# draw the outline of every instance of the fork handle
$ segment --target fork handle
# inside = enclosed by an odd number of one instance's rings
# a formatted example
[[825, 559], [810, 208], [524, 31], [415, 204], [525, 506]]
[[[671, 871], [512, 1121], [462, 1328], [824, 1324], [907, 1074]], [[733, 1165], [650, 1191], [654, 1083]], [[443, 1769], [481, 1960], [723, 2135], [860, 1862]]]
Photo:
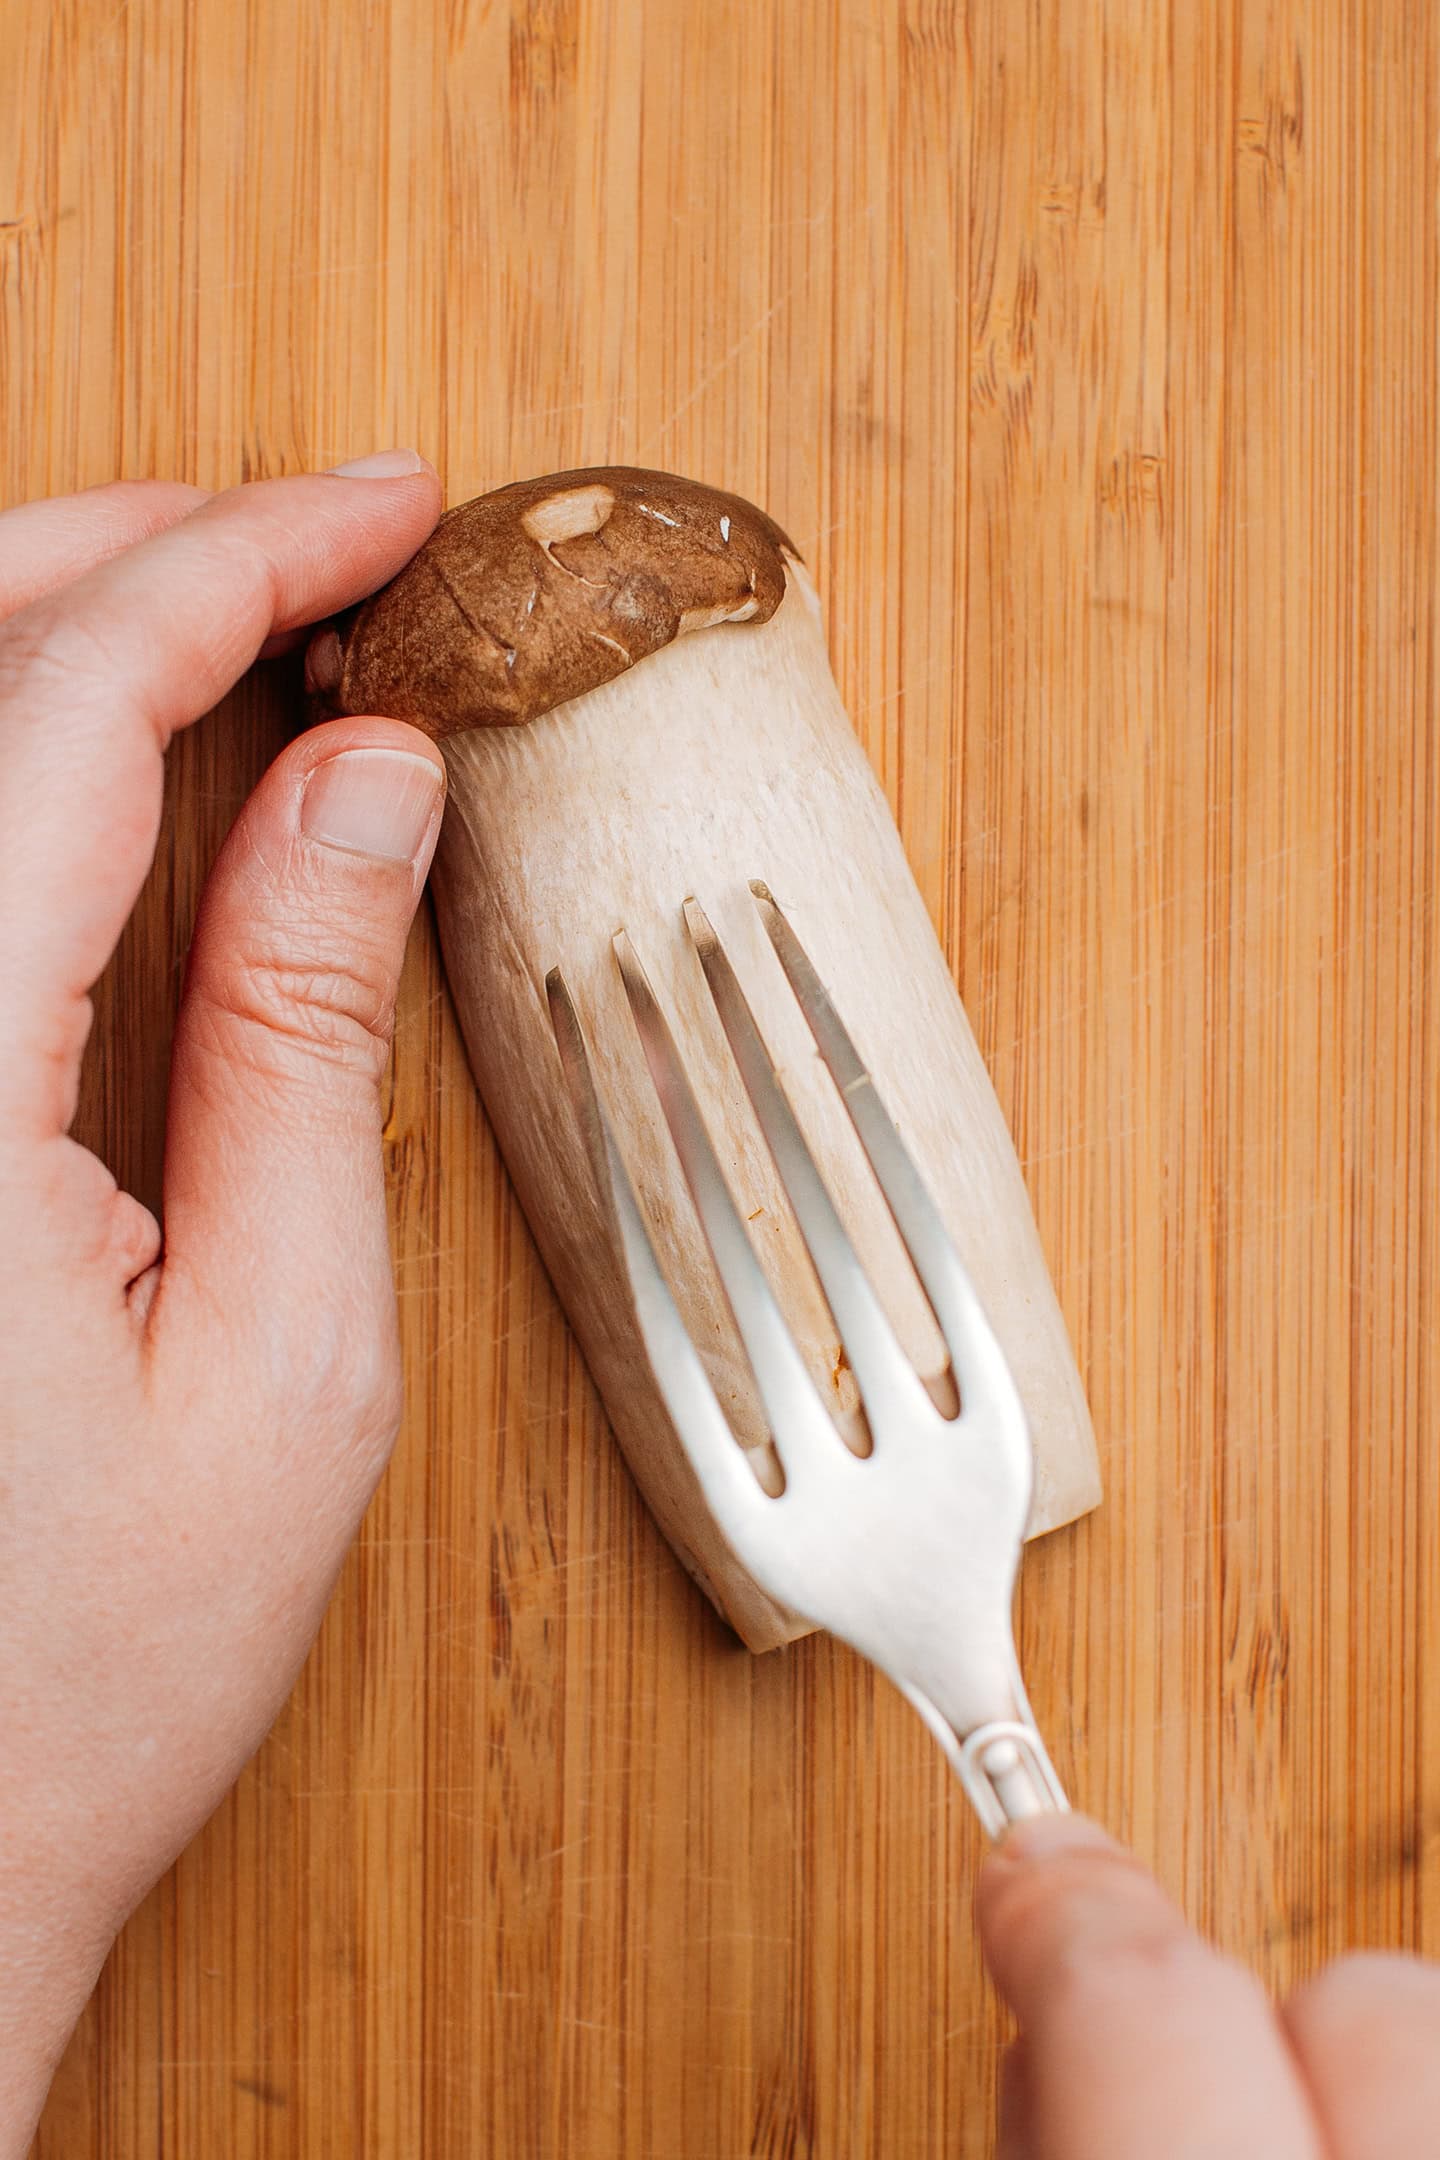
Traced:
[[1069, 1803], [1038, 1731], [1030, 1724], [1017, 1721], [991, 1721], [966, 1735], [953, 1759], [960, 1780], [988, 1836], [997, 1840], [1008, 1826], [1039, 1815], [1069, 1811]]

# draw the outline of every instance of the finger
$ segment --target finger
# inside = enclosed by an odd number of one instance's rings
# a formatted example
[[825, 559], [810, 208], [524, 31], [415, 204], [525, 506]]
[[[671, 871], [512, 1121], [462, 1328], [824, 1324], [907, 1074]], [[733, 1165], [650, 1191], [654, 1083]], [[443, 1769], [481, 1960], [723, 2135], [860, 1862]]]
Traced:
[[171, 527], [210, 499], [207, 491], [177, 483], [146, 481], [113, 483], [65, 496], [23, 504], [0, 514], [0, 622], [44, 596], [59, 589], [115, 555]]
[[5, 1024], [1, 1103], [9, 1131], [62, 1129], [70, 1116], [88, 1013], [86, 996], [112, 951], [151, 860], [160, 814], [163, 751], [172, 733], [209, 708], [251, 663], [267, 635], [331, 613], [387, 580], [406, 562], [434, 524], [440, 494], [434, 473], [421, 469], [381, 478], [319, 476], [255, 484], [218, 496], [171, 529], [125, 552], [0, 627], [0, 820], [8, 841], [0, 866], [0, 1018]]
[[366, 1434], [380, 1446], [367, 1457], [375, 1473], [394, 1429], [398, 1366], [383, 1187], [380, 1094], [406, 937], [434, 844], [443, 801], [444, 769], [437, 750], [418, 731], [383, 719], [328, 722], [290, 746], [260, 784], [221, 853], [200, 909], [173, 1059], [165, 1180], [165, 1258], [149, 1325], [154, 1356], [162, 1360], [198, 1339], [232, 1362], [233, 1390], [264, 1405], [269, 1430]]
[[1440, 2127], [1440, 1968], [1403, 1955], [1356, 1955], [1333, 1964], [1295, 1994], [1282, 2012], [1294, 2049], [1310, 2085], [1333, 2152], [1347, 2160], [1407, 2160], [1434, 2147]]
[[1046, 2160], [1202, 2160], [1250, 2160], [1262, 2150], [1269, 2160], [1321, 2160], [1322, 2148], [1283, 2034], [1257, 1982], [1195, 1937], [1152, 1878], [1094, 1825], [1072, 1816], [1047, 1818], [1012, 1833], [982, 1871], [977, 1908], [987, 1963], [1022, 2027], [1033, 2144]]

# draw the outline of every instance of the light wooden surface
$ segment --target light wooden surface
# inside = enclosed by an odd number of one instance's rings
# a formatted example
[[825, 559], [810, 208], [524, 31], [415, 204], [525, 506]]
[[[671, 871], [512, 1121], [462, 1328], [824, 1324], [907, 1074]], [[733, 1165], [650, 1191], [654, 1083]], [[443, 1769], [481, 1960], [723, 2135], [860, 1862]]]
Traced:
[[[818, 569], [840, 682], [888, 790], [1016, 1133], [1091, 1395], [1110, 1482], [1108, 1507], [1028, 1558], [1022, 1647], [1038, 1711], [1074, 1793], [1151, 1856], [1195, 1916], [1280, 1985], [1352, 1941], [1440, 1948], [1440, 1338], [1436, 328], [1440, 25], [1427, 1], [838, 0], [0, 0], [0, 472], [5, 500], [148, 472], [219, 484], [412, 440], [434, 455], [455, 499], [523, 473], [606, 458], [662, 463], [752, 494], [785, 522]], [[968, 1918], [977, 1840], [917, 1722], [843, 1655], [815, 1642], [757, 1664], [728, 1644], [636, 1505], [503, 1183], [422, 924], [406, 979], [387, 1134], [411, 1405], [401, 1445], [296, 1697], [241, 1788], [128, 1929], [61, 2075], [39, 2151], [49, 2160], [144, 2154], [470, 2156], [520, 2160], [910, 2160], [987, 2151], [997, 2037]], [[293, 678], [272, 671], [180, 746], [157, 873], [107, 986], [83, 1128], [147, 1198], [157, 1186], [167, 1030], [196, 889], [225, 824], [295, 718]]]

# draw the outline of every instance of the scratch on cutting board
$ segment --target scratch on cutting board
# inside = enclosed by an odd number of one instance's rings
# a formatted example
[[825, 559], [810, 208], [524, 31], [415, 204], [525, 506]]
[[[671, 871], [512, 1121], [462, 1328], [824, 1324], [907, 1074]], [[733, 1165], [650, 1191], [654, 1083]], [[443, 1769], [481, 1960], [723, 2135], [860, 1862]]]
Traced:
[[652, 453], [699, 399], [727, 372], [747, 346], [767, 328], [777, 315], [790, 306], [797, 293], [804, 294], [813, 279], [813, 271], [795, 287], [789, 288], [772, 302], [762, 315], [746, 328], [711, 369], [703, 375], [690, 392], [643, 445], [639, 454], [642, 460]]

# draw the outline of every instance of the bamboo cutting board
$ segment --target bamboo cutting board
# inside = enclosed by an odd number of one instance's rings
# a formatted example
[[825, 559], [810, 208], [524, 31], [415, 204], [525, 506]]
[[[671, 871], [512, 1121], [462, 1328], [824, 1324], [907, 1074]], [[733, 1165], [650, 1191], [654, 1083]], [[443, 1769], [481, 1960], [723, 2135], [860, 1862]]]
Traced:
[[[1427, 0], [1037, 0], [220, 0], [0, 0], [0, 474], [5, 502], [127, 473], [223, 484], [413, 440], [435, 457], [454, 500], [525, 473], [612, 459], [666, 465], [753, 495], [791, 530], [819, 574], [840, 683], [889, 795], [1015, 1132], [1091, 1396], [1108, 1475], [1107, 1507], [1027, 1558], [1021, 1647], [1038, 1713], [1073, 1793], [1150, 1857], [1196, 1918], [1281, 1986], [1351, 1942], [1440, 1948], [1440, 1211], [1440, 747], [1436, 731], [1438, 18]], [[912, 2160], [987, 2152], [999, 2023], [981, 1981], [968, 1910], [978, 1840], [918, 1722], [841, 1652], [814, 1641], [756, 1663], [726, 1640], [636, 1504], [496, 1162], [422, 921], [406, 975], [386, 1130], [410, 1405], [399, 1449], [293, 1703], [236, 1794], [128, 1928], [58, 2081], [39, 2154], [562, 2160]], [[158, 1191], [167, 1036], [198, 886], [223, 830], [297, 715], [294, 676], [271, 669], [177, 748], [157, 872], [103, 991], [82, 1129], [147, 1200]]]

